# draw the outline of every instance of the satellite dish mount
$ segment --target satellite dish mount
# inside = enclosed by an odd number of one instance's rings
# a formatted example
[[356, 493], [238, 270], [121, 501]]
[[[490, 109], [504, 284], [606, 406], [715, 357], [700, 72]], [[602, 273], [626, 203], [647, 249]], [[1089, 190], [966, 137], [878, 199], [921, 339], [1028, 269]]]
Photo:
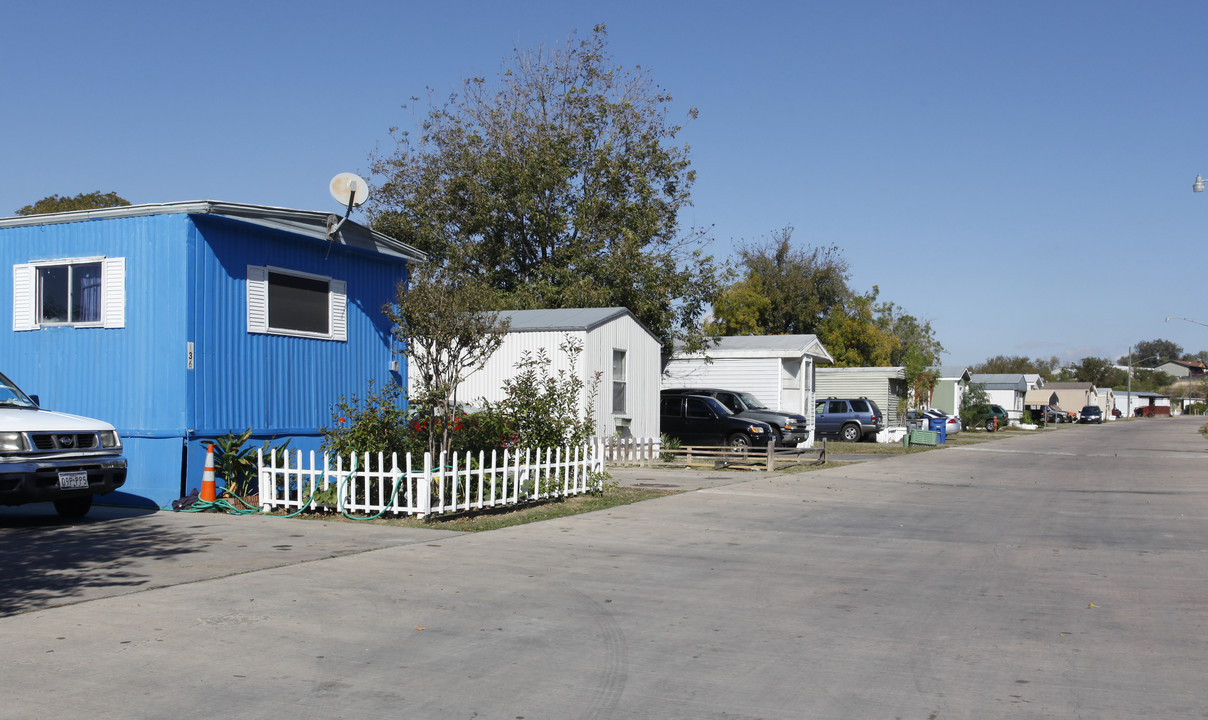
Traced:
[[346, 206], [344, 218], [338, 218], [334, 215], [329, 216], [328, 221], [327, 240], [331, 240], [347, 220], [353, 208], [358, 207], [367, 201], [369, 195], [367, 182], [359, 176], [350, 172], [345, 172], [336, 175], [330, 182], [330, 191], [333, 198], [342, 205]]

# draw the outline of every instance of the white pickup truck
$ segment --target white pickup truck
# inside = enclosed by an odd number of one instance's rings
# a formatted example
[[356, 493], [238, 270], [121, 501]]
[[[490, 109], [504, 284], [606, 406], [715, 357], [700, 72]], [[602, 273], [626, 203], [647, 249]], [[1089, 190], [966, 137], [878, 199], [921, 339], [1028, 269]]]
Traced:
[[91, 507], [94, 495], [113, 491], [124, 484], [127, 471], [126, 459], [122, 455], [122, 443], [113, 425], [94, 419], [42, 410], [37, 403], [0, 372], [0, 505], [18, 505], [51, 500], [60, 516], [71, 518], [83, 517]]

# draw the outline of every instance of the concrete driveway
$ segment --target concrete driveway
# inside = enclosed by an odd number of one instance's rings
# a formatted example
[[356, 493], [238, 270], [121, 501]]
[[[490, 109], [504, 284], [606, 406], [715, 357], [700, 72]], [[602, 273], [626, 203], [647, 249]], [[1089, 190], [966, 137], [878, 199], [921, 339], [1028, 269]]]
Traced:
[[0, 545], [6, 557], [0, 637], [7, 690], [6, 717], [177, 718], [542, 718], [1179, 718], [1208, 716], [1208, 605], [1204, 565], [1208, 536], [1207, 445], [1192, 419], [1157, 419], [1069, 429], [797, 475], [741, 476], [740, 482], [703, 481], [700, 489], [609, 511], [475, 535], [253, 518], [123, 513], [74, 526], [0, 515]]

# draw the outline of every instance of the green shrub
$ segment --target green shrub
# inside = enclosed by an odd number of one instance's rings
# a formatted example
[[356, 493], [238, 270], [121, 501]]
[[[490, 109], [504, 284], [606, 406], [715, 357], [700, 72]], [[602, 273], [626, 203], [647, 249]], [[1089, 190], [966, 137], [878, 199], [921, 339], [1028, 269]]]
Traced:
[[353, 396], [349, 400], [341, 397], [337, 403], [332, 426], [320, 429], [323, 436], [322, 449], [327, 452], [343, 456], [355, 453], [390, 453], [423, 452], [426, 448], [426, 436], [421, 444], [416, 444], [414, 434], [409, 431], [407, 412], [400, 407], [403, 391], [399, 385], [391, 383], [379, 389], [371, 379], [365, 398]]
[[[251, 493], [257, 470], [257, 448], [244, 446], [253, 434], [250, 428], [239, 434], [231, 432], [216, 439], [214, 466], [216, 477], [223, 479], [227, 493], [241, 497]], [[260, 448], [266, 455], [287, 454], [289, 441], [276, 446], [270, 446], [270, 441], [266, 440]]]
[[594, 433], [593, 411], [600, 378], [598, 374], [589, 387], [576, 372], [577, 361], [582, 352], [583, 346], [568, 336], [559, 347], [569, 358], [570, 369], [550, 372], [551, 361], [543, 348], [534, 355], [525, 351], [517, 365], [517, 375], [504, 381], [505, 399], [497, 404], [484, 403], [489, 411], [505, 417], [515, 434], [515, 443], [520, 447], [543, 448], [582, 444]]

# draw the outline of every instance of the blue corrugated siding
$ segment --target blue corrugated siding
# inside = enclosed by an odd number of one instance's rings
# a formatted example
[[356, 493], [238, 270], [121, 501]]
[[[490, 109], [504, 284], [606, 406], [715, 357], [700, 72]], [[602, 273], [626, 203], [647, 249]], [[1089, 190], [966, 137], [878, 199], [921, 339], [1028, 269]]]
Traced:
[[[185, 339], [187, 298], [185, 290], [186, 254], [180, 237], [188, 232], [189, 219], [181, 214], [42, 226], [0, 229], [0, 369], [30, 393], [40, 394], [43, 405], [51, 409], [100, 418], [113, 423], [125, 435], [180, 435], [186, 421], [184, 398], [187, 392], [185, 368]], [[123, 329], [53, 327], [23, 332], [12, 332], [13, 265], [37, 260], [96, 256], [126, 258], [126, 323]]]
[[[330, 423], [335, 402], [342, 396], [363, 395], [369, 378], [380, 384], [392, 381], [390, 327], [380, 308], [392, 298], [397, 283], [405, 274], [404, 263], [379, 256], [357, 253], [313, 241], [301, 241], [287, 234], [208, 216], [196, 217], [196, 225], [205, 241], [193, 248], [199, 301], [193, 312], [196, 369], [194, 373], [194, 430], [200, 434], [255, 428], [258, 432], [314, 433]], [[247, 333], [246, 269], [249, 264], [281, 267], [347, 281], [348, 302], [348, 340], [344, 342]]]

